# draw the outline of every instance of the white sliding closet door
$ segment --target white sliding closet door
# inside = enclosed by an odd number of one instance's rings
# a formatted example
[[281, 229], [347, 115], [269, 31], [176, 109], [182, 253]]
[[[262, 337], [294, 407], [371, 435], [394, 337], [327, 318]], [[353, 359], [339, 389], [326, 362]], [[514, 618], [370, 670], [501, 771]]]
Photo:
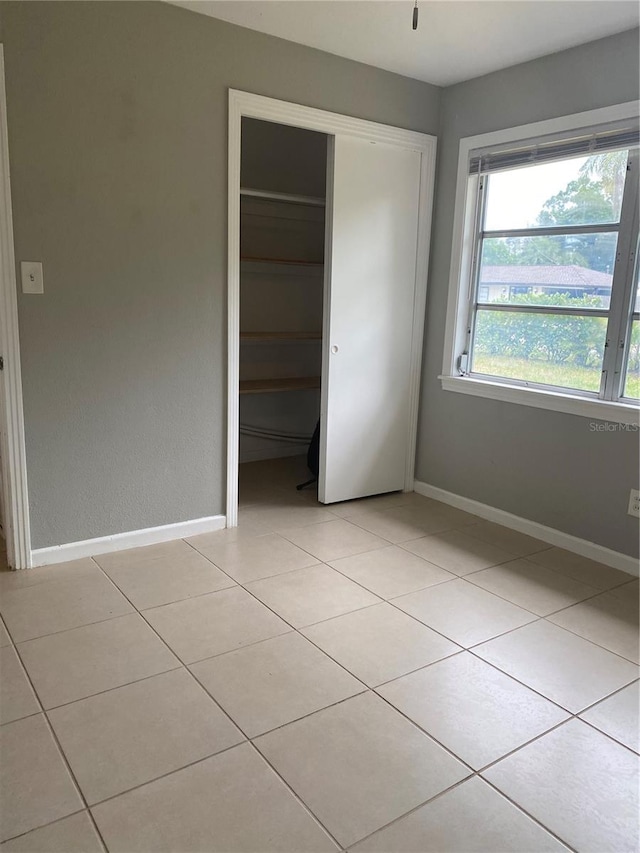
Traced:
[[328, 160], [327, 237], [325, 292], [325, 321], [322, 391], [319, 499], [327, 503], [403, 489], [410, 434], [411, 352], [416, 279], [421, 153], [414, 150], [354, 137], [338, 135], [330, 139]]

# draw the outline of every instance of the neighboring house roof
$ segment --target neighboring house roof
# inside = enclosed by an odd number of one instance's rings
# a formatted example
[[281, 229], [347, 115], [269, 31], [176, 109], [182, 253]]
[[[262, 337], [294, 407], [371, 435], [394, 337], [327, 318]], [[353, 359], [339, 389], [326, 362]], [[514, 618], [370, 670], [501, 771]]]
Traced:
[[612, 283], [612, 275], [576, 265], [503, 265], [499, 266], [485, 266], [481, 267], [480, 284], [513, 284], [579, 286], [604, 287], [610, 288]]

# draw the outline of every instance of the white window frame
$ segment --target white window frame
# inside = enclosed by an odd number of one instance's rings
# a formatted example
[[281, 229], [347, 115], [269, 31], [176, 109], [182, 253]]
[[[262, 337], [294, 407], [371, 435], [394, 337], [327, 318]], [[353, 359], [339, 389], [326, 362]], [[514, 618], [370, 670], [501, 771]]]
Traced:
[[479, 179], [477, 175], [469, 175], [469, 160], [472, 150], [554, 134], [635, 118], [640, 114], [640, 101], [626, 103], [460, 139], [457, 179], [443, 367], [440, 378], [444, 390], [562, 412], [629, 425], [640, 425], [640, 409], [637, 404], [618, 401], [614, 402], [563, 391], [528, 387], [520, 384], [460, 375], [457, 358], [465, 351], [468, 314], [468, 297], [472, 274], [472, 258], [474, 243], [475, 203]]

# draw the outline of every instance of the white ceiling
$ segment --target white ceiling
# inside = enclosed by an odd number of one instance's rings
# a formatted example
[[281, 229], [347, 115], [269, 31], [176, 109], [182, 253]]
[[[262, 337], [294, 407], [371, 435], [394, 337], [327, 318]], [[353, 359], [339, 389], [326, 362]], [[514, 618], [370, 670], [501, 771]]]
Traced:
[[448, 85], [638, 26], [640, 15], [640, 4], [619, 0], [450, 0], [419, 0], [419, 28], [414, 32], [411, 27], [413, 2], [409, 0], [175, 0], [175, 4], [236, 24], [434, 84]]

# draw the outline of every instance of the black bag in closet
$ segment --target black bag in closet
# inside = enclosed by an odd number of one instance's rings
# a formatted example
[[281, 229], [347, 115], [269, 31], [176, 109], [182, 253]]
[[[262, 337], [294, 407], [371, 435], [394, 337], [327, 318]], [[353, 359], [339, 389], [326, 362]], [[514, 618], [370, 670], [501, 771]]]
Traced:
[[297, 490], [301, 490], [317, 482], [319, 470], [319, 447], [320, 425], [320, 421], [318, 420], [311, 439], [307, 454], [307, 465], [313, 476], [311, 479], [297, 486]]

